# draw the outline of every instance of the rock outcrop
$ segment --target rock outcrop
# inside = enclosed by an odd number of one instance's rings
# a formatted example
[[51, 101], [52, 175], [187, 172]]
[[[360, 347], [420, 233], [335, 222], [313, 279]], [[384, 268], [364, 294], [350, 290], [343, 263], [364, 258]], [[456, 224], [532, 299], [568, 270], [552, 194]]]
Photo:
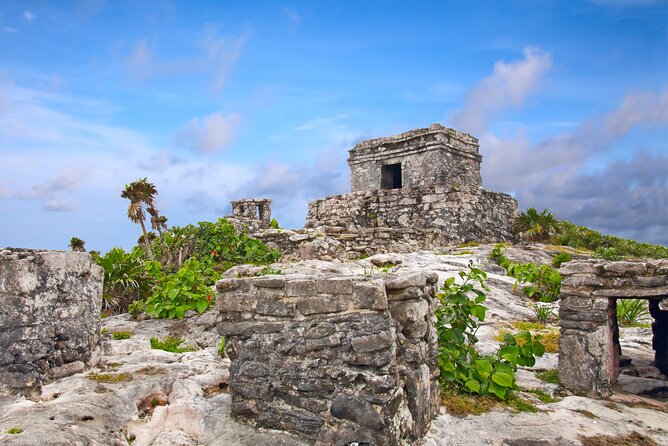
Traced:
[[46, 382], [82, 371], [85, 367], [93, 365], [99, 360], [100, 315], [102, 299], [103, 269], [93, 262], [89, 254], [81, 252], [40, 251], [17, 249], [5, 249], [0, 252], [0, 394], [21, 391], [28, 393], [38, 393], [41, 386]]

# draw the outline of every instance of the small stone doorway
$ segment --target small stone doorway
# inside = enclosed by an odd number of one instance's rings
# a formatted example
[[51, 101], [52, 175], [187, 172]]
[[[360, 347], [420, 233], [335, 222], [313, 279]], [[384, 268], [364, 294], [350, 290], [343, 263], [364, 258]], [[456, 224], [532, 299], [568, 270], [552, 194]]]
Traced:
[[395, 164], [381, 165], [381, 189], [394, 189], [402, 187], [402, 172], [401, 163], [397, 163]]
[[668, 354], [668, 337], [667, 332], [668, 312], [659, 308], [668, 294], [668, 260], [634, 261], [624, 261], [614, 262], [598, 260], [568, 262], [559, 270], [563, 278], [560, 305], [559, 376], [563, 386], [574, 393], [597, 397], [606, 397], [612, 394], [612, 386], [616, 383], [619, 373], [620, 349], [617, 318], [617, 299], [648, 299], [653, 319], [653, 348], [655, 352], [655, 366], [664, 373]]

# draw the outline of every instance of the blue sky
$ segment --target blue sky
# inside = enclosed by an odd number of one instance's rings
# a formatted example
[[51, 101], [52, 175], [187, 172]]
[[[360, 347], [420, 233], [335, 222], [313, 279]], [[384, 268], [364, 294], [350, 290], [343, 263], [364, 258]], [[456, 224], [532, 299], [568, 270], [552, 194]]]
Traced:
[[38, 2], [6, 0], [0, 3], [0, 246], [65, 249], [72, 235], [86, 240], [88, 249], [131, 248], [140, 232], [126, 217], [127, 203], [119, 196], [124, 184], [146, 176], [159, 190], [158, 206], [172, 224], [181, 225], [228, 215], [230, 200], [245, 197], [272, 197], [274, 215], [283, 227], [302, 227], [309, 200], [350, 190], [346, 152], [362, 139], [393, 134], [439, 122], [480, 138], [485, 188], [513, 194], [522, 207], [550, 208], [557, 216], [607, 233], [668, 245], [668, 0], [336, 2], [104, 1]]

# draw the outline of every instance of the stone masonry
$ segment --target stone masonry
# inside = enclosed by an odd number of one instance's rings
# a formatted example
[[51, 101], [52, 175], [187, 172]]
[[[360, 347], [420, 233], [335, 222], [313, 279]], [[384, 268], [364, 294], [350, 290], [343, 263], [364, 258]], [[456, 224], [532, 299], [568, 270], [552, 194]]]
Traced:
[[[480, 169], [482, 158], [479, 152], [478, 139], [465, 133], [433, 123], [429, 128], [417, 129], [393, 136], [367, 140], [356, 145], [349, 153], [348, 163], [350, 167], [352, 191], [371, 191], [386, 188], [406, 187], [413, 188], [437, 185], [482, 188]], [[397, 176], [397, 184], [383, 183], [383, 176]], [[389, 170], [383, 166], [395, 166]]]
[[654, 321], [653, 326], [653, 345], [655, 352], [655, 364], [664, 374], [668, 374], [668, 308], [662, 306], [668, 296], [668, 259], [647, 261], [623, 261], [613, 262], [601, 260], [574, 261], [567, 263], [559, 270], [563, 277], [559, 314], [561, 331], [559, 343], [559, 374], [562, 385], [575, 393], [598, 397], [610, 396], [618, 375], [620, 353], [616, 312], [616, 299], [633, 298], [648, 299]]
[[81, 252], [69, 252], [5, 249], [0, 251], [0, 394], [18, 392], [29, 394], [38, 392], [42, 384], [83, 370], [88, 366], [93, 366], [99, 359], [100, 315], [102, 299], [103, 269], [93, 262], [89, 254]]
[[437, 342], [433, 318], [437, 275], [433, 273], [414, 272], [395, 275], [320, 277], [297, 275], [271, 275], [259, 277], [224, 279], [217, 283], [218, 294], [216, 306], [220, 320], [217, 331], [226, 337], [227, 352], [231, 360], [230, 377], [233, 416], [263, 427], [289, 431], [320, 444], [344, 445], [353, 442], [364, 442], [378, 446], [410, 444], [425, 435], [438, 408]]
[[248, 230], [255, 237], [281, 250], [284, 258], [352, 259], [384, 252], [408, 252], [473, 241], [484, 242], [514, 241], [512, 223], [519, 214], [517, 201], [507, 194], [483, 190], [480, 172], [481, 157], [477, 139], [464, 133], [435, 124], [427, 128], [417, 129], [394, 136], [369, 140], [357, 144], [349, 153], [352, 193], [327, 197], [310, 202], [305, 228], [294, 231], [269, 229], [268, 217], [257, 210], [259, 205], [269, 213], [269, 200], [249, 199], [232, 202], [234, 213], [228, 218], [237, 226]]
[[483, 190], [480, 172], [481, 157], [477, 139], [464, 133], [435, 124], [428, 128], [418, 129], [390, 137], [369, 140], [358, 144], [349, 153], [352, 193], [323, 198], [309, 203], [306, 228], [338, 227], [342, 234], [334, 237], [346, 244], [346, 251], [357, 251], [367, 255], [373, 252], [404, 251], [472, 241], [489, 242], [513, 240], [512, 222], [519, 213], [516, 200], [506, 194]]

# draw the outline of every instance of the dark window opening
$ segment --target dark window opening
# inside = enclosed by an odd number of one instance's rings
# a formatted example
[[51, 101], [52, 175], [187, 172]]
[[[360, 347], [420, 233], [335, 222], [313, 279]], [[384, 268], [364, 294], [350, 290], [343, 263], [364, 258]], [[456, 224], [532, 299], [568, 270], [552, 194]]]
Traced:
[[402, 178], [401, 163], [396, 163], [398, 164], [381, 165], [381, 189], [387, 189], [402, 188]]

